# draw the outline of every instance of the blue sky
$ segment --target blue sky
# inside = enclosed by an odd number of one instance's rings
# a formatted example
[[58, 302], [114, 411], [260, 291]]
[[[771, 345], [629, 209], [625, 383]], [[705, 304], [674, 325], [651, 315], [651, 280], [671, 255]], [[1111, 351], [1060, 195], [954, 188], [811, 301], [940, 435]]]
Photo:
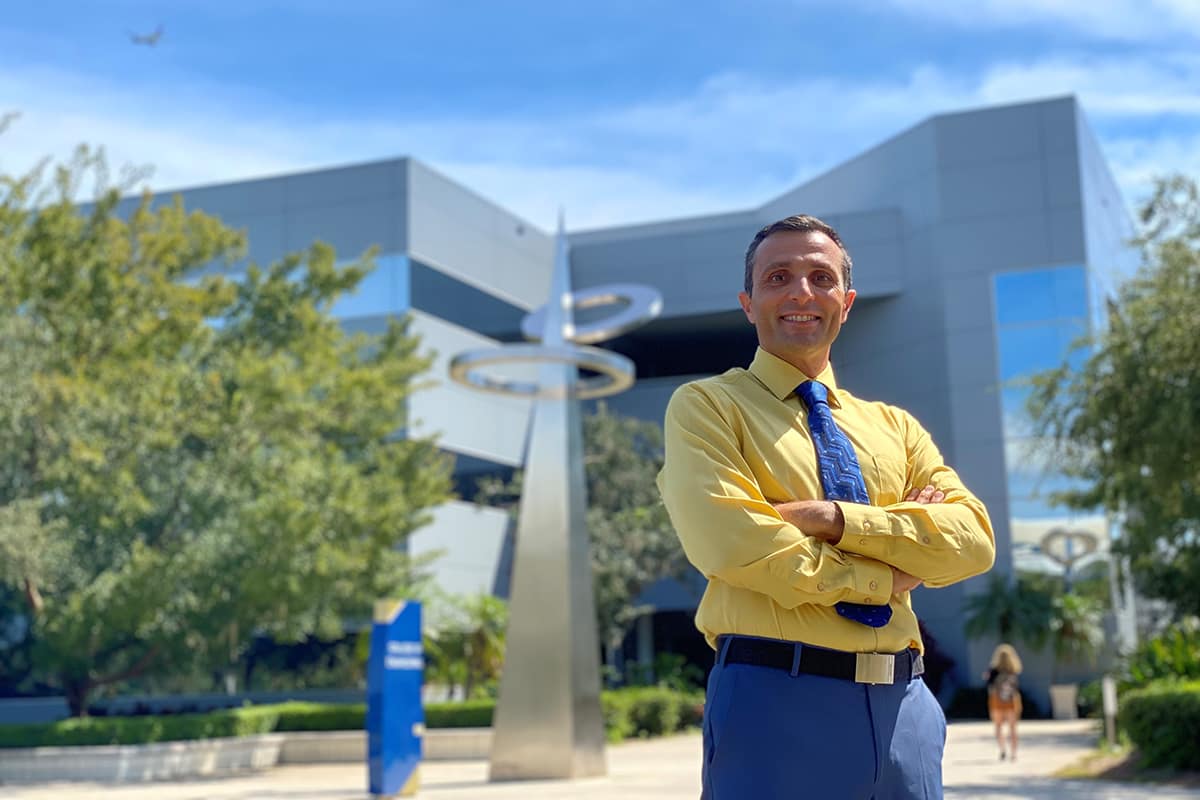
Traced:
[[[9, 4], [0, 20], [0, 110], [21, 113], [0, 138], [0, 171], [22, 171], [43, 156], [64, 157], [80, 141], [104, 146], [114, 162], [154, 165], [150, 186], [159, 190], [410, 154], [548, 229], [561, 205], [572, 228], [734, 210], [763, 202], [934, 113], [1073, 93], [1078, 96], [1129, 203], [1144, 195], [1151, 176], [1175, 170], [1200, 177], [1200, 3], [1187, 0], [845, 0], [839, 3], [774, 0], [531, 2], [493, 0], [358, 2], [307, 2], [303, 0], [112, 0]], [[156, 46], [135, 45], [130, 35], [164, 30]]]

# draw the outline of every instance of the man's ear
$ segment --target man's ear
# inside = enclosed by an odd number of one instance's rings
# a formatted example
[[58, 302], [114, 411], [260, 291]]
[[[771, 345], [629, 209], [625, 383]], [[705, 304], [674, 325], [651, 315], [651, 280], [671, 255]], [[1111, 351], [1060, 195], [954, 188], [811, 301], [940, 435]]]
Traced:
[[850, 288], [846, 293], [843, 305], [842, 320], [843, 324], [845, 322], [856, 297], [856, 290]]
[[755, 317], [752, 308], [750, 295], [743, 291], [739, 293], [738, 298], [742, 308], [748, 320], [752, 324], [756, 324]]

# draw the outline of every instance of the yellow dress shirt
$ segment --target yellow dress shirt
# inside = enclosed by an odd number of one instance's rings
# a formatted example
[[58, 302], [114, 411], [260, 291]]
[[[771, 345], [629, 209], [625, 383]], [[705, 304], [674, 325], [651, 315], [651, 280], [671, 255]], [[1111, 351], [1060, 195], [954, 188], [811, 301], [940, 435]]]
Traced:
[[[665, 420], [665, 462], [657, 484], [688, 559], [709, 579], [695, 622], [712, 647], [720, 634], [739, 634], [801, 642], [849, 652], [894, 652], [923, 645], [908, 593], [893, 597], [890, 564], [936, 588], [989, 570], [995, 555], [994, 537], [987, 511], [942, 458], [927, 431], [906, 411], [878, 402], [866, 402], [837, 387], [831, 366], [815, 378], [828, 388], [832, 417], [855, 446], [871, 505], [836, 500], [845, 517], [844, 535], [835, 547], [783, 520], [772, 504], [824, 497], [805, 406], [793, 389], [809, 378], [793, 366], [759, 348], [750, 367], [682, 385], [671, 397]], [[884, 628], [874, 628], [842, 618], [833, 607], [839, 601], [879, 604], [890, 601], [894, 616]], [[910, 489], [932, 485], [946, 494], [942, 504], [903, 502]]]

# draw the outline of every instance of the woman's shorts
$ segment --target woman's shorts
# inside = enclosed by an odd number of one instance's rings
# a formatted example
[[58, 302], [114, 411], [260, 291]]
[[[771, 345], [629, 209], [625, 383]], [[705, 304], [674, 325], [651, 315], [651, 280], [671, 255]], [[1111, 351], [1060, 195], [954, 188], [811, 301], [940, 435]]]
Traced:
[[994, 718], [1000, 715], [1006, 715], [1011, 712], [1018, 718], [1021, 716], [1022, 708], [1021, 700], [1019, 695], [1008, 701], [1003, 701], [993, 694], [989, 694], [988, 699], [988, 707], [989, 717]]

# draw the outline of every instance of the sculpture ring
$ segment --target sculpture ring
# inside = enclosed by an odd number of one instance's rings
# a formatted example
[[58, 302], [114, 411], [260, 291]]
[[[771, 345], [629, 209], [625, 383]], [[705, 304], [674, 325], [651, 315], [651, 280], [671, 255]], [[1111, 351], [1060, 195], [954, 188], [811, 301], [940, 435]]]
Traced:
[[[450, 377], [457, 382], [471, 388], [494, 393], [542, 399], [559, 399], [571, 396], [581, 399], [591, 399], [619, 393], [633, 385], [635, 372], [633, 362], [620, 354], [592, 347], [571, 345], [549, 346], [534, 344], [508, 344], [495, 348], [465, 352], [453, 357], [449, 369]], [[566, 364], [599, 373], [595, 376], [579, 379], [564, 386], [545, 387], [534, 381], [521, 381], [495, 377], [482, 370], [487, 367], [500, 364], [542, 364], [546, 363]]]
[[1095, 552], [1098, 548], [1098, 541], [1095, 535], [1089, 531], [1054, 528], [1042, 538], [1040, 543], [1043, 554], [1063, 566], [1068, 567], [1085, 556]]
[[[663, 304], [661, 294], [652, 287], [634, 284], [611, 284], [577, 291], [571, 294], [574, 310], [579, 311], [591, 308], [626, 303], [625, 307], [609, 317], [583, 325], [569, 326], [563, 337], [569, 341], [581, 344], [591, 344], [613, 338], [644, 323], [657, 317], [661, 312]], [[524, 317], [521, 328], [526, 339], [537, 342], [542, 340], [546, 309], [544, 305]]]

